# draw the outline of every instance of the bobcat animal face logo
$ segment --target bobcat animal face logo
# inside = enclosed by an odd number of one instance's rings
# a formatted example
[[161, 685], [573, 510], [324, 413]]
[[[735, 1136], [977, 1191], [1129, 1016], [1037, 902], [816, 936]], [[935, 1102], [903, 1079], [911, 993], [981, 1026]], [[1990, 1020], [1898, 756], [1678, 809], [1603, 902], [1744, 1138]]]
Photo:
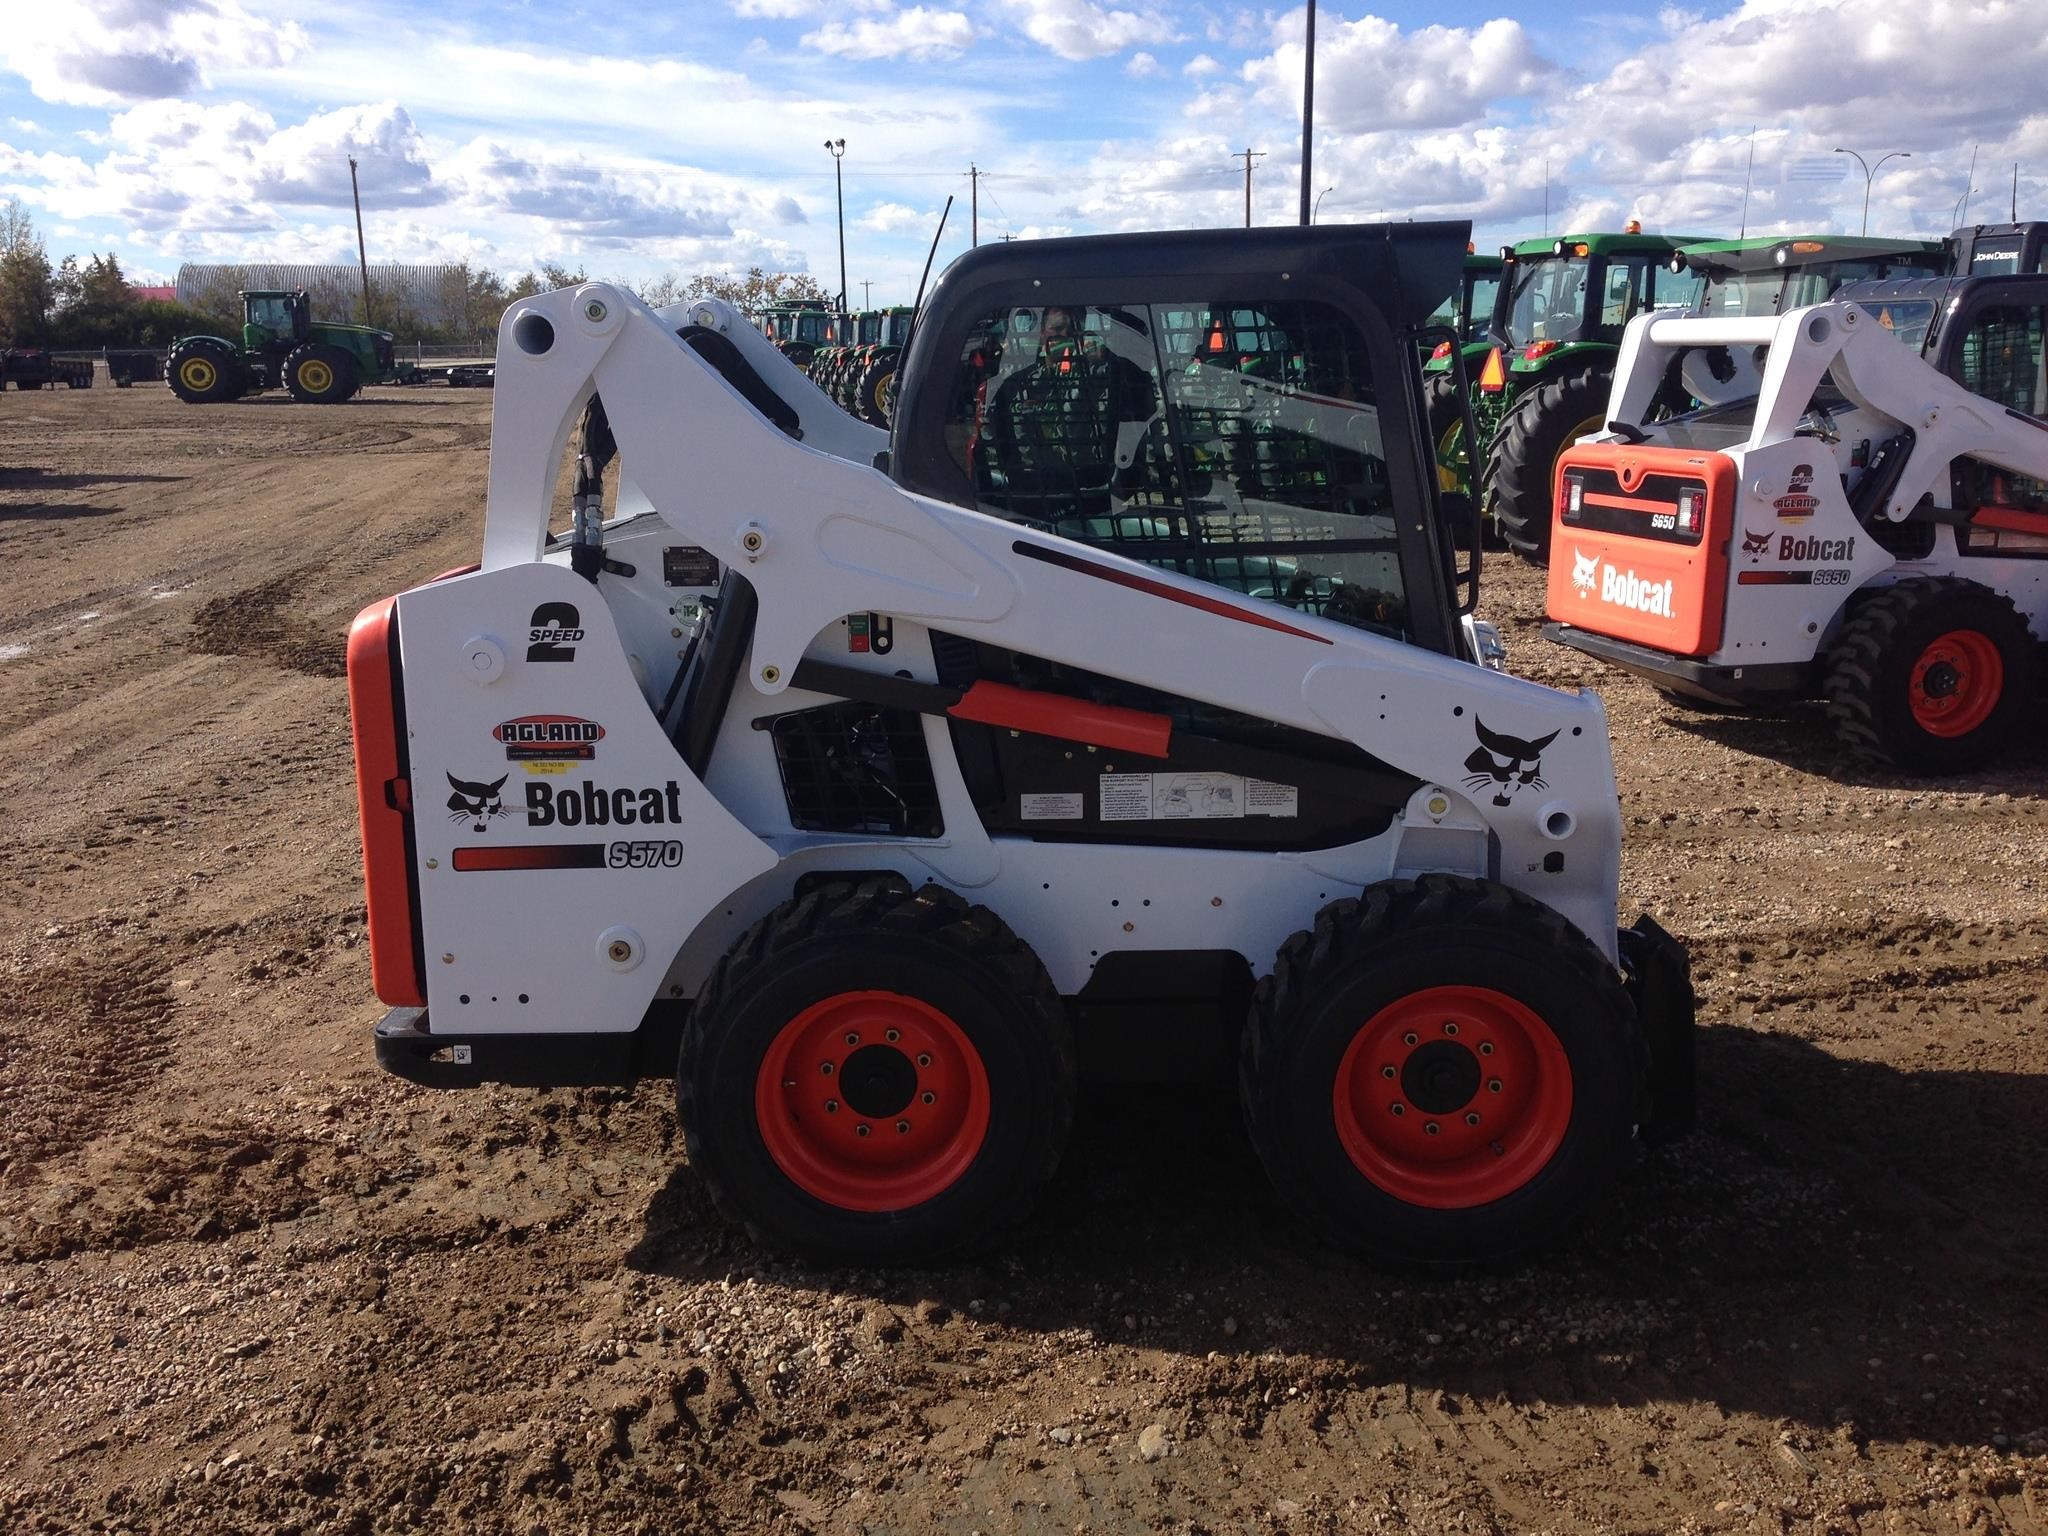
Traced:
[[1583, 555], [1574, 549], [1573, 554], [1574, 565], [1572, 578], [1574, 589], [1586, 592], [1593, 590], [1598, 584], [1597, 573], [1599, 558], [1597, 552], [1592, 556]]
[[446, 775], [453, 791], [446, 802], [450, 821], [472, 820], [474, 832], [482, 833], [488, 831], [491, 820], [506, 814], [500, 796], [508, 774], [488, 783], [460, 780], [451, 773]]
[[1743, 534], [1743, 552], [1753, 560], [1760, 559], [1769, 546], [1772, 536], [1769, 530], [1760, 533], [1745, 530]]
[[1541, 754], [1558, 736], [1556, 730], [1536, 740], [1526, 740], [1490, 730], [1474, 715], [1475, 733], [1479, 744], [1464, 762], [1468, 773], [1463, 783], [1472, 790], [1494, 789], [1490, 802], [1499, 808], [1509, 806], [1521, 787], [1547, 788], [1547, 782], [1541, 775]]

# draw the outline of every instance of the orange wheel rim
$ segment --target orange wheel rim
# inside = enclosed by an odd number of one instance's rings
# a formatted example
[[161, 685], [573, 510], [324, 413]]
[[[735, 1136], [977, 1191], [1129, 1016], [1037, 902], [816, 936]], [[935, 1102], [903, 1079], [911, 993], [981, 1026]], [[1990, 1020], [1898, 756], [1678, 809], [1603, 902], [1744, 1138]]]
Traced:
[[1498, 991], [1474, 986], [1441, 986], [1416, 992], [1378, 1011], [1354, 1036], [1339, 1065], [1332, 1097], [1337, 1135], [1352, 1164], [1377, 1187], [1407, 1204], [1436, 1209], [1465, 1209], [1497, 1201], [1523, 1187], [1549, 1163], [1569, 1128], [1573, 1102], [1572, 1069], [1561, 1042], [1534, 1009]]
[[980, 1154], [990, 1123], [990, 1092], [983, 1060], [968, 1036], [948, 1015], [919, 999], [885, 990], [834, 994], [804, 1010], [778, 1031], [756, 1075], [756, 1114], [763, 1145], [780, 1170], [810, 1196], [842, 1209], [866, 1212], [900, 1211], [927, 1202], [957, 1183]]
[[2003, 693], [2003, 661], [1995, 642], [1979, 631], [1958, 628], [1931, 641], [1916, 660], [1910, 675], [1908, 693], [1914, 723], [1930, 735], [1945, 739], [1960, 737], [1982, 726], [1994, 711]]

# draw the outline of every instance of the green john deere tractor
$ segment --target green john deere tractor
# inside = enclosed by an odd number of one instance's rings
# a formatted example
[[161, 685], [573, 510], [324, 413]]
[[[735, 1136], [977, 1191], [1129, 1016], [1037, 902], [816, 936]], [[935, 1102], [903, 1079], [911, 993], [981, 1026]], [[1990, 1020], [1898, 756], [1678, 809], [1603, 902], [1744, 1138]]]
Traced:
[[351, 399], [363, 385], [387, 382], [398, 377], [391, 333], [369, 327], [312, 321], [305, 290], [243, 291], [244, 321], [240, 343], [207, 334], [177, 339], [168, 356], [166, 371], [172, 392], [188, 403], [214, 403], [281, 386], [300, 402], [337, 403]]
[[1477, 358], [1472, 409], [1482, 440], [1478, 455], [1466, 447], [1449, 354], [1428, 363], [1430, 422], [1445, 486], [1470, 487], [1475, 463], [1482, 506], [1505, 543], [1533, 562], [1546, 562], [1550, 527], [1550, 483], [1556, 459], [1572, 441], [1601, 427], [1620, 341], [1627, 321], [1647, 309], [1689, 309], [1703, 286], [1699, 276], [1672, 274], [1667, 264], [1674, 251], [1699, 239], [1630, 231], [1525, 241], [1500, 253], [1504, 265], [1488, 338], [1468, 347]]
[[818, 348], [836, 341], [836, 331], [843, 318], [826, 303], [816, 300], [791, 300], [772, 303], [757, 311], [755, 317], [765, 336], [798, 367], [808, 369]]
[[857, 313], [853, 318], [853, 341], [839, 360], [830, 382], [822, 385], [843, 409], [874, 426], [888, 426], [893, 401], [895, 372], [914, 312], [908, 305]]

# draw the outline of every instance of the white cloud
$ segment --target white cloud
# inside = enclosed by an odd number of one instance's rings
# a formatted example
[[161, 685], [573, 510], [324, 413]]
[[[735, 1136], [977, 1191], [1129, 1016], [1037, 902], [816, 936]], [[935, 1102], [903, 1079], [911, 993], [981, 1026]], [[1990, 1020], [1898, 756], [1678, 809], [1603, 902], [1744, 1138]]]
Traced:
[[1065, 59], [1077, 61], [1101, 57], [1140, 44], [1156, 46], [1177, 40], [1180, 35], [1169, 18], [1156, 9], [1134, 10], [1120, 9], [1086, 0], [1006, 0], [1026, 36]]
[[[1317, 39], [1317, 112], [1319, 125], [1338, 132], [1449, 127], [1480, 121], [1497, 99], [1528, 93], [1558, 71], [1539, 55], [1518, 21], [1496, 18], [1475, 29], [1435, 26], [1408, 31], [1376, 16], [1353, 21], [1334, 19]], [[1305, 51], [1300, 36], [1292, 36], [1272, 53], [1246, 63], [1243, 77], [1268, 105], [1298, 111]]]
[[867, 210], [853, 221], [856, 228], [881, 233], [890, 233], [919, 228], [928, 228], [935, 220], [935, 214], [921, 211], [901, 203], [882, 202]]
[[1133, 54], [1124, 67], [1124, 74], [1137, 79], [1150, 79], [1163, 77], [1166, 71], [1153, 54], [1141, 51]]
[[1191, 79], [1200, 79], [1217, 75], [1221, 72], [1222, 66], [1213, 56], [1203, 53], [1194, 56], [1182, 67], [1182, 74]]
[[849, 24], [835, 19], [801, 38], [803, 45], [827, 53], [854, 60], [897, 58], [921, 60], [958, 54], [974, 43], [976, 32], [964, 12], [914, 6], [878, 20], [863, 18]]
[[13, 0], [0, 33], [0, 66], [24, 78], [35, 95], [50, 102], [94, 106], [188, 96], [206, 85], [213, 70], [256, 69], [287, 62], [307, 45], [306, 31], [294, 22], [277, 23], [251, 15], [239, 0]]

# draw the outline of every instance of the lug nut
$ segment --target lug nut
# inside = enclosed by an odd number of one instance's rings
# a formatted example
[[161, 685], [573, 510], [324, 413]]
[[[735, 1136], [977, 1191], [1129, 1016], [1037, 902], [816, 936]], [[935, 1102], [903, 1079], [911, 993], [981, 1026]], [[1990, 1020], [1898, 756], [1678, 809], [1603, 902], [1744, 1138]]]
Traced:
[[900, 1031], [892, 1028], [885, 1032], [885, 1038], [889, 1043], [894, 1043], [900, 1040]]
[[935, 1103], [935, 1095], [932, 1091], [926, 1090], [921, 1095], [921, 1102], [928, 1106]]
[[1405, 1115], [1405, 1105], [1397, 1101], [1390, 1106], [1391, 1113], [1397, 1117]]
[[827, 1113], [837, 1113], [839, 1106], [839, 1102], [835, 1099], [829, 1099], [824, 1103], [824, 1108]]
[[1489, 1091], [1495, 1093], [1501, 1093], [1503, 1085], [1500, 1079], [1491, 1079], [1488, 1084]]
[[932, 1059], [930, 1055], [922, 1052], [917, 1058], [917, 1063], [920, 1068], [929, 1068], [932, 1063]]
[[859, 1044], [859, 1037], [858, 1033], [849, 1031], [844, 1038], [845, 1044], [851, 1047]]
[[1409, 1032], [1403, 1035], [1404, 1044], [1412, 1047], [1418, 1044], [1419, 1038], [1417, 1034], [1413, 1032]]
[[1465, 1117], [1465, 1122], [1470, 1126], [1478, 1126], [1481, 1122], [1481, 1116], [1476, 1112], [1468, 1112]]
[[1456, 1036], [1459, 1032], [1459, 1026], [1454, 1022], [1447, 1021], [1443, 1026], [1443, 1031], [1446, 1036]]
[[1479, 1052], [1483, 1055], [1491, 1055], [1494, 1051], [1494, 1045], [1489, 1041], [1479, 1044]]
[[900, 1120], [896, 1124], [896, 1129], [899, 1134], [907, 1134], [911, 1128], [909, 1122]]
[[1435, 1136], [1439, 1134], [1439, 1127], [1437, 1123], [1428, 1121], [1425, 1125], [1425, 1133], [1431, 1136]]
[[856, 1126], [856, 1133], [858, 1137], [865, 1138], [871, 1134], [871, 1127], [865, 1123], [861, 1123]]
[[830, 1076], [834, 1070], [833, 1062], [825, 1061], [820, 1063], [820, 1071], [822, 1075]]
[[1382, 1077], [1388, 1079], [1394, 1079], [1397, 1075], [1397, 1070], [1393, 1065], [1389, 1064], [1382, 1067]]

